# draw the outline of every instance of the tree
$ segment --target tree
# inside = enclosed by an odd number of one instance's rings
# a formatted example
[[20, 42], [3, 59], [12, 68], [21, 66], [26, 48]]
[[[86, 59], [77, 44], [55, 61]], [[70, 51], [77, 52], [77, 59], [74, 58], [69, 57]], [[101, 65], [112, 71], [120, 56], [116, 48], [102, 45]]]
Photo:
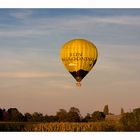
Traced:
[[23, 115], [15, 108], [12, 108], [8, 109], [7, 113], [8, 111], [9, 121], [23, 121]]
[[133, 112], [128, 113], [130, 112], [124, 113], [121, 117], [120, 122], [122, 126], [123, 130], [128, 131], [140, 131], [140, 108], [137, 108], [133, 110]]
[[91, 120], [91, 116], [88, 112], [87, 114], [83, 119], [82, 121], [85, 122], [90, 122]]
[[57, 111], [56, 117], [57, 117], [59, 122], [66, 122], [68, 117], [67, 115], [67, 111], [63, 109], [60, 109], [58, 113]]
[[124, 114], [124, 110], [125, 109], [121, 108], [121, 115]]
[[58, 122], [58, 120], [57, 116], [49, 115], [51, 116], [45, 115], [45, 121], [50, 122]]
[[140, 116], [140, 108], [136, 108], [134, 109], [133, 110], [134, 115], [135, 114], [139, 114]]
[[137, 108], [133, 110], [134, 115], [135, 119], [135, 120], [138, 126], [139, 125], [140, 127], [140, 108]]
[[32, 120], [32, 115], [29, 113], [25, 113], [24, 116], [24, 121], [31, 122]]
[[91, 117], [92, 121], [96, 122], [97, 121], [101, 121], [105, 120], [105, 114], [104, 113], [99, 111], [96, 111], [92, 113], [92, 119]]
[[109, 109], [108, 105], [105, 105], [103, 111], [105, 115], [108, 115], [109, 113]]
[[3, 111], [4, 110], [0, 109], [0, 121], [4, 120], [3, 119]]
[[9, 121], [9, 114], [4, 108], [3, 111], [3, 121]]
[[120, 122], [122, 126], [123, 130], [127, 131], [131, 131], [131, 130], [135, 129], [135, 123], [134, 114], [132, 113], [124, 113], [121, 118], [120, 121]]
[[80, 122], [81, 121], [81, 117], [79, 109], [74, 107], [71, 107], [68, 113], [68, 117], [67, 121], [72, 122]]
[[80, 114], [80, 110], [79, 109], [75, 107], [71, 107], [69, 111], [70, 112], [74, 112], [78, 114], [79, 116]]
[[35, 122], [42, 122], [44, 118], [43, 119], [43, 114], [42, 113], [34, 112], [32, 116], [32, 121]]

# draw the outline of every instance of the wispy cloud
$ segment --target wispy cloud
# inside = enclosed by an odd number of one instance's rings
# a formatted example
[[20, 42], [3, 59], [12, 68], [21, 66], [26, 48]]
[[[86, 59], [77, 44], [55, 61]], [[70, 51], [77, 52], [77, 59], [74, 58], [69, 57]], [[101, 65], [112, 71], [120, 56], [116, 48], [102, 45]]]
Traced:
[[24, 9], [26, 10], [16, 10], [9, 13], [10, 16], [17, 19], [23, 19], [21, 20], [26, 19], [32, 16], [32, 12], [33, 14], [32, 10]]
[[60, 81], [55, 80], [51, 80], [48, 82], [49, 86], [56, 88], [65, 89], [74, 89], [75, 87], [75, 85], [74, 84], [69, 82], [69, 83], [64, 80], [63, 81], [59, 80]]
[[99, 17], [93, 18], [93, 21], [95, 18], [95, 23], [106, 24], [111, 24], [126, 25], [135, 25], [140, 26], [139, 22], [140, 20], [140, 16], [134, 16], [136, 17], [132, 16], [113, 16], [115, 17], [111, 16], [109, 17], [101, 17], [103, 18]]
[[60, 73], [55, 73], [41, 72], [0, 72], [0, 78], [46, 78], [50, 77], [48, 78], [52, 77], [56, 78], [57, 77], [64, 77], [67, 75]]
[[[104, 17], [84, 16], [78, 15], [80, 16], [74, 16], [74, 15], [70, 18], [66, 16], [62, 17], [36, 17], [38, 18], [33, 17], [32, 16], [32, 11], [24, 10], [23, 11], [18, 13], [16, 12], [10, 13], [10, 15], [19, 19], [25, 18], [26, 20], [23, 21], [24, 24], [20, 24], [15, 28], [11, 28], [7, 30], [1, 30], [0, 32], [0, 36], [3, 37], [31, 37], [43, 35], [48, 35], [51, 33], [57, 32], [57, 33], [65, 31], [65, 32], [70, 31], [77, 31], [79, 32], [91, 29], [91, 28], [96, 29], [94, 28], [99, 28], [99, 26], [103, 26], [118, 25], [135, 26], [139, 27], [140, 25], [140, 16], [118, 16], [112, 17], [114, 16]], [[32, 18], [27, 18], [31, 16]]]

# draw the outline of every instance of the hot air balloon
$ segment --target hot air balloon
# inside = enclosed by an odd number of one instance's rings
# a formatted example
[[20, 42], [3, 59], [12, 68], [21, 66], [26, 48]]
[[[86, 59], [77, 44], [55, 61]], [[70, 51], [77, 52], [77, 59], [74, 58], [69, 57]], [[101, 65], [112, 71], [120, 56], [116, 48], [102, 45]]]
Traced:
[[62, 48], [60, 54], [61, 59], [65, 67], [75, 79], [77, 82], [76, 84], [79, 88], [81, 85], [81, 83], [80, 83], [82, 80], [88, 73], [93, 67], [95, 64], [97, 60], [98, 54], [97, 49], [95, 45], [89, 41], [84, 39], [74, 39], [65, 43]]

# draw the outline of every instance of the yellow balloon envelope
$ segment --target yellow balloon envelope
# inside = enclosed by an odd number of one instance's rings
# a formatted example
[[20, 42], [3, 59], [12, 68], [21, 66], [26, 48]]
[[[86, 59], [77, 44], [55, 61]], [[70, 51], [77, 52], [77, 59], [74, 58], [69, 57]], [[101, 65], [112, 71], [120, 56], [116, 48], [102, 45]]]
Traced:
[[77, 86], [79, 86], [81, 85], [80, 82], [87, 74], [93, 67], [95, 64], [97, 60], [98, 54], [97, 49], [95, 45], [89, 41], [84, 39], [74, 39], [70, 41], [69, 41], [63, 45], [62, 49], [61, 50], [60, 56], [63, 63], [66, 68], [76, 80], [77, 82]]

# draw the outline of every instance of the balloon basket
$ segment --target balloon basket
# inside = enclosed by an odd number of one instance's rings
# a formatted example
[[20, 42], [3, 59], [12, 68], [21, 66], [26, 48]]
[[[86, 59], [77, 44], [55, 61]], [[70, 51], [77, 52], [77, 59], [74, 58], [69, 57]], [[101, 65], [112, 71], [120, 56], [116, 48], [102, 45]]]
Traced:
[[76, 85], [77, 87], [81, 87], [81, 83], [79, 82], [77, 82]]

